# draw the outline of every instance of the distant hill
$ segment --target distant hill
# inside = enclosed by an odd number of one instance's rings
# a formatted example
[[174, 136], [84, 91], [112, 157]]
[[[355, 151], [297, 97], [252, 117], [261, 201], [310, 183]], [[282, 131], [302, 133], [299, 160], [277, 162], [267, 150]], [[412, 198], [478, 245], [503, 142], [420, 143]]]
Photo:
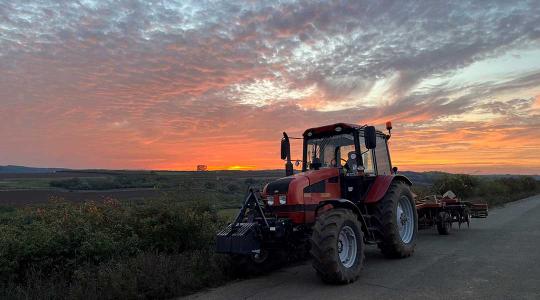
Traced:
[[57, 171], [63, 171], [68, 169], [60, 168], [45, 168], [29, 167], [12, 165], [8, 165], [6, 166], [0, 166], [0, 173], [20, 174], [23, 173], [27, 174], [30, 173], [53, 173]]
[[398, 171], [398, 174], [403, 175], [410, 179], [413, 183], [415, 185], [423, 185], [425, 186], [432, 185], [435, 180], [448, 173], [442, 172], [433, 171], [427, 172], [402, 171], [401, 171]]

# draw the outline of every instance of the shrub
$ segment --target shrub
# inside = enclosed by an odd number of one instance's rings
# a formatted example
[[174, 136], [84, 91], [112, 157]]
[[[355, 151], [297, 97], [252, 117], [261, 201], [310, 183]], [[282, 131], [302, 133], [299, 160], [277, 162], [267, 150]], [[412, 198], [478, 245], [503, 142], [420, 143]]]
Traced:
[[228, 260], [213, 253], [214, 233], [224, 223], [204, 204], [186, 206], [183, 202], [164, 199], [143, 202], [138, 204], [120, 202], [110, 199], [100, 203], [92, 202], [77, 204], [58, 202], [40, 207], [17, 209], [16, 213], [4, 216], [0, 226], [0, 298], [92, 298], [107, 299], [168, 298], [189, 293], [204, 287], [223, 282], [229, 276], [226, 272]]
[[434, 191], [439, 194], [443, 194], [449, 190], [453, 191], [457, 196], [462, 198], [466, 198], [472, 195], [475, 189], [478, 184], [478, 179], [470, 175], [462, 174], [445, 174], [445, 175], [435, 180], [433, 186]]
[[452, 190], [458, 197], [477, 201], [486, 202], [491, 205], [497, 205], [513, 201], [540, 193], [540, 182], [529, 176], [520, 176], [496, 178], [485, 178], [461, 174], [446, 174], [434, 181], [432, 188], [432, 193], [442, 194], [448, 190]]

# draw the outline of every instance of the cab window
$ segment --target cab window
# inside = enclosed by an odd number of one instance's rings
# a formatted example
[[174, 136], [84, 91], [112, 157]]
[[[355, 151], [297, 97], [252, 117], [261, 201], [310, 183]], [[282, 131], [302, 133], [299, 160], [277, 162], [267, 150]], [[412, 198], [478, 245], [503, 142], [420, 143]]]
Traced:
[[307, 141], [307, 167], [310, 169], [333, 167], [339, 166], [343, 163], [341, 159], [347, 159], [347, 156], [350, 151], [354, 151], [354, 138], [352, 134], [343, 134], [320, 138], [314, 138]]
[[391, 173], [391, 167], [389, 159], [387, 144], [386, 138], [382, 135], [378, 135], [377, 138], [377, 145], [375, 149], [376, 158], [377, 170], [378, 175], [390, 175]]
[[375, 175], [375, 169], [373, 159], [373, 149], [366, 149], [364, 143], [359, 143], [361, 144], [361, 148], [362, 158], [364, 169], [364, 173], [370, 175]]

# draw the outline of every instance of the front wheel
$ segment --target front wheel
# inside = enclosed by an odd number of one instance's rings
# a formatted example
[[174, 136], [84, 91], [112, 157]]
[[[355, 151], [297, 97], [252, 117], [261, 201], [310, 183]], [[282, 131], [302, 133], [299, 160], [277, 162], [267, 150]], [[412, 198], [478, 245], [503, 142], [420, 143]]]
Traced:
[[311, 254], [313, 258], [313, 266], [319, 276], [324, 282], [331, 283], [349, 283], [354, 281], [358, 278], [364, 262], [364, 249], [363, 236], [360, 223], [356, 215], [350, 210], [342, 208], [336, 208], [322, 214], [318, 217], [314, 226], [311, 241]]
[[418, 218], [415, 204], [409, 186], [405, 183], [401, 181], [394, 181], [389, 188], [385, 196], [377, 203], [375, 208], [374, 219], [381, 234], [381, 240], [378, 245], [384, 255], [391, 258], [402, 258], [410, 256], [414, 252], [418, 227]]

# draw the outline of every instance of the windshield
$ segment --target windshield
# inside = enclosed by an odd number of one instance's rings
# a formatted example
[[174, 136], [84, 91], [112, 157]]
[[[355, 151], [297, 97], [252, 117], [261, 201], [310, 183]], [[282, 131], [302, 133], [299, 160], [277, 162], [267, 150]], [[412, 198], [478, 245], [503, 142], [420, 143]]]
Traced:
[[353, 134], [343, 134], [339, 135], [320, 138], [315, 138], [307, 140], [307, 169], [334, 167], [343, 165], [347, 159], [348, 152], [355, 152], [354, 139]]

